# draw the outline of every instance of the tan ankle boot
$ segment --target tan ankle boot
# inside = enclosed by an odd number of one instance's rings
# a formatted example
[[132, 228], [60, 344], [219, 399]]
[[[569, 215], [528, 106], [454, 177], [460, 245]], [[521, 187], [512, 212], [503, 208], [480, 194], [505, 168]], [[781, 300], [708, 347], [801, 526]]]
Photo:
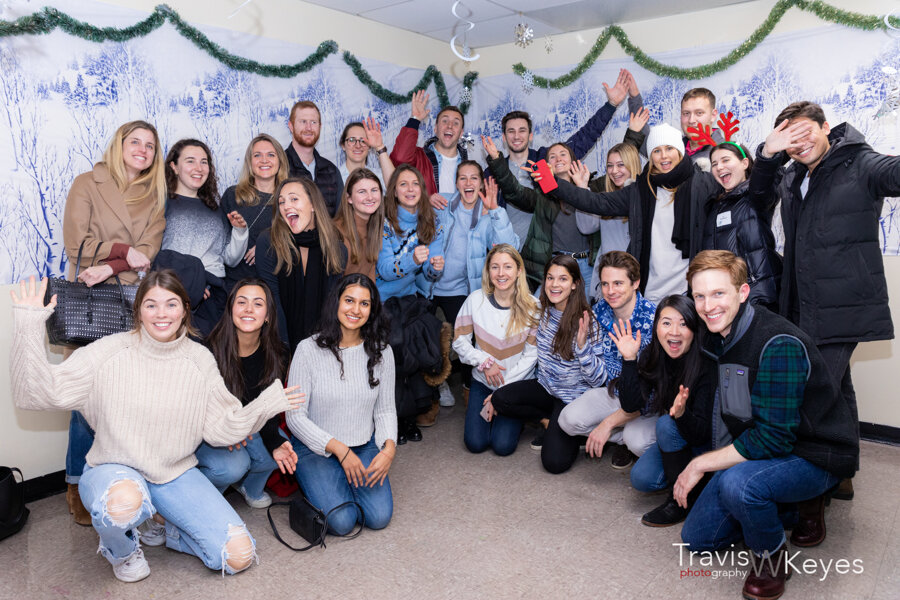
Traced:
[[69, 508], [69, 512], [74, 516], [75, 523], [80, 525], [87, 526], [92, 525], [92, 520], [90, 515], [84, 506], [81, 500], [77, 484], [68, 484], [66, 494], [66, 500]]
[[419, 415], [416, 418], [416, 425], [420, 427], [429, 427], [434, 425], [438, 414], [440, 410], [440, 405], [438, 401], [433, 401], [431, 409], [427, 412]]

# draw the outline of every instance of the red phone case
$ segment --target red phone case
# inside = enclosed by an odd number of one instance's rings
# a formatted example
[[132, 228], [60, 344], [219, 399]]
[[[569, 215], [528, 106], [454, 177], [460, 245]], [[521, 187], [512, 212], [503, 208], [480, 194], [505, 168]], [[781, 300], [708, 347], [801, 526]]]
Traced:
[[558, 185], [546, 160], [542, 159], [534, 163], [534, 171], [541, 175], [541, 180], [538, 182], [543, 193], [547, 193], [557, 188]]

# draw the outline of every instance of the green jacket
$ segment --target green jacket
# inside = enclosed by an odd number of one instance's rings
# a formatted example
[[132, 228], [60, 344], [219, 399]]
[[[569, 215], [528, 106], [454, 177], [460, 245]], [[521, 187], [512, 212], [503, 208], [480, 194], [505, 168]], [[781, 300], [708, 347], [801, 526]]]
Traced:
[[[505, 201], [524, 211], [535, 213], [522, 248], [521, 253], [529, 281], [536, 288], [543, 280], [545, 266], [552, 256], [553, 243], [552, 234], [552, 226], [560, 211], [561, 207], [558, 201], [543, 194], [539, 189], [532, 189], [522, 186], [510, 171], [507, 160], [502, 154], [496, 159], [488, 158], [488, 165], [502, 192]], [[592, 264], [600, 247], [600, 231], [588, 236], [590, 244], [590, 264]]]

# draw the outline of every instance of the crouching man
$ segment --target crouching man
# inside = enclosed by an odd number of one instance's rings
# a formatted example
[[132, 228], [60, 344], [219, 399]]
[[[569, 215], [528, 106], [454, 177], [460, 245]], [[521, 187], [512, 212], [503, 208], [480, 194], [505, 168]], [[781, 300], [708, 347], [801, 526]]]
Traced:
[[790, 537], [793, 546], [816, 546], [825, 539], [824, 493], [855, 472], [859, 450], [858, 432], [848, 403], [840, 393], [812, 339], [783, 317], [746, 302], [749, 294], [746, 263], [728, 251], [702, 251], [690, 264], [687, 275], [698, 314], [709, 331], [703, 350], [718, 364], [718, 387], [713, 411], [712, 436], [713, 450], [694, 458], [680, 475], [673, 489], [677, 503], [686, 507], [688, 494], [707, 472], [713, 475], [684, 523], [681, 537], [693, 552], [727, 549], [742, 539], [756, 557], [742, 589], [745, 599], [774, 599], [780, 597], [791, 572], [784, 530], [786, 522], [796, 519], [796, 513], [785, 511], [785, 504], [799, 503], [799, 518]]

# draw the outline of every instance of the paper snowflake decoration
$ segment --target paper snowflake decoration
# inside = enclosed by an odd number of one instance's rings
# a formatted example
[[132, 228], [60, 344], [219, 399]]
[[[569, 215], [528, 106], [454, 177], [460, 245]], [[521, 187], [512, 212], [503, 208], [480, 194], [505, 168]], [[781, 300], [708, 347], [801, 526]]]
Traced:
[[529, 94], [533, 91], [534, 87], [534, 74], [531, 70], [526, 70], [522, 75], [522, 89], [525, 94]]
[[515, 44], [523, 49], [532, 43], [534, 35], [534, 30], [526, 23], [520, 23], [515, 26], [514, 34], [515, 32]]
[[471, 103], [472, 97], [472, 91], [468, 86], [464, 86], [460, 93], [459, 100], [459, 104], [467, 104]]
[[544, 45], [546, 53], [548, 54], [552, 53], [553, 49], [553, 41], [552, 37], [548, 36], [545, 36], [544, 41]]
[[874, 118], [879, 118], [889, 116], [896, 117], [900, 108], [900, 76], [895, 68], [889, 66], [885, 66], [880, 69], [886, 76], [894, 78], [890, 84], [890, 88], [882, 104], [874, 116]]
[[475, 143], [475, 138], [471, 132], [465, 132], [460, 138], [460, 142], [470, 147], [474, 147]]

